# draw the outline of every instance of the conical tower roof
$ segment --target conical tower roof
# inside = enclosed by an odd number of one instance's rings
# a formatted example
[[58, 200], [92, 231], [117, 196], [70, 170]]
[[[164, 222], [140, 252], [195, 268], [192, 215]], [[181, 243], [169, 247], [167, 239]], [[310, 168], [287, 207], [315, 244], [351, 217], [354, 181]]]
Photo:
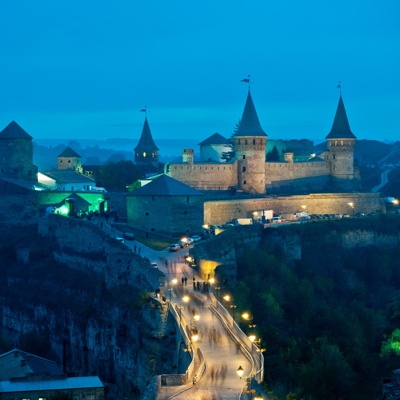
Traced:
[[0, 138], [5, 139], [32, 139], [32, 137], [22, 128], [14, 121], [13, 121], [3, 129], [0, 133]]
[[81, 156], [77, 153], [70, 147], [68, 146], [57, 156], [60, 157], [70, 157], [81, 158]]
[[356, 139], [356, 137], [351, 131], [346, 112], [342, 98], [341, 94], [340, 97], [335, 116], [332, 127], [330, 133], [326, 137], [326, 139]]
[[258, 117], [252, 98], [251, 94], [249, 89], [245, 106], [241, 120], [238, 128], [234, 135], [235, 136], [268, 136], [263, 130], [260, 124]]
[[146, 115], [140, 139], [137, 145], [134, 149], [135, 153], [137, 151], [141, 152], [142, 151], [150, 152], [152, 151], [159, 150], [154, 141], [151, 133], [148, 121]]

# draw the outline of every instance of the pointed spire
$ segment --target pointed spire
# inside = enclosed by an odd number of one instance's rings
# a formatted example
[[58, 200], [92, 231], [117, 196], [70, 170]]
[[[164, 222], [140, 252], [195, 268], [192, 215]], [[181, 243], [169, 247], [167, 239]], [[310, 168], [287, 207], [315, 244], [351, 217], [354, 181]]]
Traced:
[[238, 128], [234, 136], [267, 136], [263, 130], [260, 124], [256, 110], [253, 102], [250, 90], [249, 90], [246, 102], [240, 123]]
[[330, 133], [326, 137], [326, 139], [356, 139], [356, 137], [351, 131], [346, 112], [342, 98], [341, 93], [335, 116], [332, 127]]
[[148, 152], [152, 151], [159, 150], [154, 141], [152, 136], [147, 118], [147, 116], [145, 116], [144, 126], [143, 127], [141, 136], [139, 141], [137, 145], [134, 149], [135, 152], [139, 152], [144, 151]]

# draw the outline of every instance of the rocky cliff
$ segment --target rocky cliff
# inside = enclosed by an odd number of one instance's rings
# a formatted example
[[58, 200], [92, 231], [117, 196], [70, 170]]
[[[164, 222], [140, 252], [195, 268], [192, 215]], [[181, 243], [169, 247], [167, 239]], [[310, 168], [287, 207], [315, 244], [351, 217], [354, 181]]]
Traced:
[[[89, 255], [85, 262], [84, 247], [65, 252], [66, 236], [71, 235], [70, 241], [90, 240], [86, 232], [84, 236], [77, 236], [71, 226], [68, 231], [61, 220], [63, 240], [59, 240], [60, 234], [55, 221], [49, 235], [44, 237], [37, 234], [37, 226], [25, 227], [22, 231], [0, 232], [1, 240], [0, 263], [2, 270], [0, 285], [0, 325], [2, 337], [0, 344], [11, 343], [16, 346], [23, 342], [26, 346], [28, 341], [22, 340], [27, 334], [45, 341], [46, 345], [45, 353], [40, 355], [62, 363], [69, 375], [98, 375], [109, 391], [109, 399], [138, 398], [155, 375], [173, 371], [172, 361], [176, 340], [176, 330], [174, 321], [170, 320], [166, 304], [161, 303], [150, 295], [152, 285], [144, 266], [139, 263], [110, 262], [110, 258], [104, 263], [98, 258]], [[23, 350], [37, 354], [34, 339]], [[124, 273], [121, 264], [130, 269], [122, 280], [113, 277]], [[22, 253], [24, 257], [16, 257]]]

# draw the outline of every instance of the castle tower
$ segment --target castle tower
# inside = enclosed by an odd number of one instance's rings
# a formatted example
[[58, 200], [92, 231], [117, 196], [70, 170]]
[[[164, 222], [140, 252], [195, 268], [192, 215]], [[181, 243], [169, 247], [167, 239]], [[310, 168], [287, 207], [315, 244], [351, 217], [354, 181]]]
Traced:
[[354, 178], [354, 151], [356, 136], [351, 131], [346, 112], [342, 98], [341, 94], [332, 127], [330, 133], [326, 136], [328, 152], [327, 153], [331, 176], [340, 180], [344, 183], [345, 180], [349, 180]]
[[238, 186], [245, 192], [261, 194], [265, 194], [265, 155], [267, 136], [260, 124], [250, 91], [249, 90], [242, 117], [238, 128], [234, 135], [234, 145], [236, 157], [238, 164]]
[[146, 115], [140, 139], [137, 145], [134, 149], [135, 157], [135, 162], [140, 165], [151, 164], [158, 167], [158, 152], [159, 150], [154, 141], [151, 132]]
[[192, 149], [183, 149], [182, 154], [182, 162], [185, 163], [193, 164], [194, 162], [194, 150]]
[[71, 169], [80, 173], [82, 173], [82, 157], [78, 154], [71, 148], [70, 147], [66, 147], [59, 155], [57, 158], [57, 168], [58, 170], [62, 170]]
[[14, 121], [13, 121], [0, 132], [0, 177], [13, 178], [37, 182], [38, 167], [33, 164], [33, 152], [32, 137]]

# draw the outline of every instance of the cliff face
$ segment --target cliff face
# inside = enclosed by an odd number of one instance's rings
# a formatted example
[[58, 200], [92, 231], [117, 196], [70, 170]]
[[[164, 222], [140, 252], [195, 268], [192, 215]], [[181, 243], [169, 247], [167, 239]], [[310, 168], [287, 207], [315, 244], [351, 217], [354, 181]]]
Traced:
[[[1, 258], [2, 274], [0, 281], [0, 325], [2, 337], [17, 347], [23, 335], [30, 333], [39, 338], [45, 338], [48, 352], [41, 355], [65, 365], [66, 372], [71, 375], [98, 375], [108, 389], [110, 399], [118, 399], [142, 393], [155, 375], [173, 371], [172, 361], [176, 340], [175, 322], [169, 319], [167, 306], [150, 297], [148, 292], [152, 286], [146, 267], [134, 262], [127, 263], [119, 262], [115, 267], [108, 257], [107, 265], [100, 260], [85, 259], [83, 249], [63, 257], [65, 246], [57, 238], [60, 233], [55, 225], [51, 228], [52, 235], [44, 238], [33, 234], [33, 230], [23, 233], [24, 237], [13, 243], [6, 243], [2, 240]], [[114, 277], [125, 272], [120, 264], [131, 267], [132, 272], [118, 284]], [[29, 251], [29, 256], [17, 261], [19, 243], [24, 246], [24, 255]], [[54, 250], [59, 260], [68, 261], [68, 265], [59, 262], [51, 255]], [[35, 348], [25, 348], [24, 350], [35, 353]], [[131, 278], [141, 276], [141, 280]], [[69, 240], [77, 240], [76, 236]]]
[[148, 262], [140, 256], [134, 253], [128, 248], [108, 235], [100, 226], [90, 222], [76, 219], [72, 219], [53, 214], [46, 218], [42, 218], [39, 223], [38, 233], [46, 240], [51, 240], [54, 245], [52, 250], [57, 260], [67, 263], [69, 267], [97, 275], [103, 279], [108, 287], [112, 287], [122, 284], [130, 284], [137, 285], [146, 290], [153, 291], [159, 286], [159, 280], [162, 273], [154, 268], [149, 268]]
[[[98, 309], [95, 305], [90, 316], [85, 316], [70, 310], [53, 310], [42, 304], [20, 304], [16, 307], [3, 305], [0, 310], [3, 335], [16, 342], [21, 334], [35, 331], [40, 337], [49, 337], [53, 359], [61, 364], [65, 362], [66, 372], [72, 375], [98, 375], [110, 392], [110, 398], [119, 398], [143, 391], [153, 376], [173, 369], [165, 362], [173, 356], [168, 357], [168, 349], [174, 350], [175, 338], [175, 325], [167, 321], [166, 309], [158, 303], [147, 304], [138, 312], [131, 312], [112, 305]], [[64, 345], [66, 350], [66, 360], [62, 358]]]

